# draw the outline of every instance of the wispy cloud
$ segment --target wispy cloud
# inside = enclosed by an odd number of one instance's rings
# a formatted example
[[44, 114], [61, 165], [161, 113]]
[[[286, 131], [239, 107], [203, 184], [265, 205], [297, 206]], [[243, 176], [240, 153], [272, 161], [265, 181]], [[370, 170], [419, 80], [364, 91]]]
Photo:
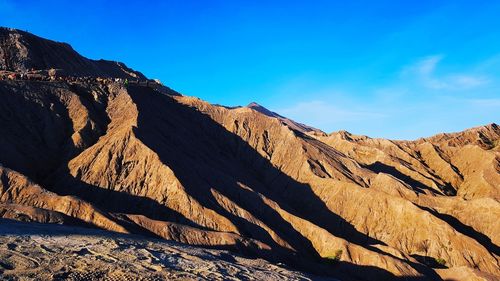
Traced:
[[437, 74], [437, 69], [444, 56], [442, 55], [434, 55], [421, 59], [414, 64], [404, 68], [401, 75], [406, 78], [413, 77], [417, 79], [417, 82], [426, 88], [437, 90], [462, 90], [476, 88], [483, 86], [491, 82], [489, 78], [484, 76], [471, 73], [459, 73]]
[[315, 118], [326, 118], [340, 120], [362, 118], [360, 119], [369, 118], [375, 118], [384, 117], [384, 114], [380, 113], [357, 109], [343, 109], [339, 107], [335, 106], [331, 103], [325, 101], [317, 100], [311, 101], [298, 103], [290, 107], [281, 109], [278, 111], [286, 115], [295, 116], [315, 116]]
[[437, 66], [440, 61], [442, 60], [443, 56], [441, 55], [434, 55], [436, 56], [432, 56], [419, 60], [414, 66], [410, 67], [410, 70], [413, 69], [419, 74], [423, 76], [429, 76], [433, 73]]
[[448, 64], [444, 55], [433, 55], [416, 60], [413, 64], [401, 67], [392, 78], [377, 84], [364, 84], [360, 81], [358, 86], [344, 87], [342, 83], [322, 83], [300, 80], [300, 83], [285, 84], [281, 93], [285, 96], [299, 97], [294, 100], [280, 100], [280, 105], [271, 109], [292, 119], [330, 132], [340, 129], [346, 129], [354, 132], [373, 136], [399, 138], [414, 138], [439, 132], [445, 130], [459, 130], [464, 128], [498, 121], [497, 109], [500, 109], [500, 101], [497, 90], [499, 83], [494, 71], [498, 65], [492, 58], [465, 68], [449, 68], [456, 65]]
[[380, 120], [386, 117], [386, 114], [379, 112], [370, 111], [360, 107], [355, 107], [342, 103], [336, 103], [331, 101], [319, 100], [313, 100], [311, 101], [299, 102], [288, 107], [278, 108], [275, 111], [293, 120], [326, 130], [340, 129], [344, 129], [347, 124], [351, 124], [357, 122], [364, 122], [367, 120]]

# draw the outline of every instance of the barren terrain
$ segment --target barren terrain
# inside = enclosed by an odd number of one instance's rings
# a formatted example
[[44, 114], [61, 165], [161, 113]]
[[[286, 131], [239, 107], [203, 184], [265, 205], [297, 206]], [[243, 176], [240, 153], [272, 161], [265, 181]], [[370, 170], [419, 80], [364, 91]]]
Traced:
[[0, 230], [0, 275], [3, 280], [129, 280], [291, 280], [321, 280], [317, 277], [311, 276], [273, 264], [261, 259], [250, 259], [239, 256], [227, 251], [202, 249], [163, 240], [131, 235], [122, 235], [110, 232], [84, 228], [32, 223], [20, 223], [1, 219]]
[[[273, 263], [282, 263], [295, 269], [346, 280], [380, 280], [395, 279], [439, 280], [443, 278], [496, 280], [499, 276], [500, 190], [500, 127], [494, 123], [455, 133], [442, 134], [412, 141], [397, 141], [359, 136], [343, 131], [328, 134], [275, 113], [255, 103], [245, 107], [227, 107], [210, 104], [197, 98], [184, 96], [127, 68], [124, 64], [88, 60], [79, 55], [66, 44], [50, 41], [25, 32], [0, 28], [0, 65], [9, 78], [0, 80], [0, 217], [25, 221], [94, 227], [120, 233], [138, 234], [199, 246], [228, 250], [239, 255], [259, 257]], [[30, 68], [63, 68], [60, 75], [52, 76], [41, 70], [34, 76], [23, 75]], [[117, 248], [105, 238], [110, 248], [90, 251], [117, 254]], [[52, 237], [49, 242], [56, 245], [65, 241]], [[88, 238], [82, 236], [74, 241], [79, 245]], [[94, 272], [92, 264], [85, 270]]]

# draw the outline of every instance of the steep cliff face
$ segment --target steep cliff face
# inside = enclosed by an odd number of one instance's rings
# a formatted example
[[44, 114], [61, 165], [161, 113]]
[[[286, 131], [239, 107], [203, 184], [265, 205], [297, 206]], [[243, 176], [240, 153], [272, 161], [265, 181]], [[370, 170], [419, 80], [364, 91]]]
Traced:
[[[499, 276], [498, 254], [500, 206], [498, 200], [500, 182], [499, 163], [499, 127], [495, 124], [462, 132], [408, 142], [373, 139], [342, 132], [327, 135], [313, 128], [294, 122], [255, 104], [247, 107], [229, 108], [212, 105], [196, 98], [168, 94], [146, 85], [125, 84], [91, 79], [87, 81], [0, 81], [0, 213], [3, 217], [34, 221], [89, 225], [118, 232], [147, 234], [194, 245], [224, 248], [287, 263], [296, 267], [350, 279], [383, 280], [400, 276], [425, 277], [431, 279], [453, 275], [460, 268], [470, 268]], [[72, 55], [63, 61], [73, 64], [82, 57]], [[46, 41], [26, 45], [30, 54], [36, 53], [32, 48]], [[41, 60], [50, 60], [46, 55], [39, 54]], [[435, 269], [448, 266], [454, 270]], [[82, 71], [89, 71], [90, 67], [82, 66]]]

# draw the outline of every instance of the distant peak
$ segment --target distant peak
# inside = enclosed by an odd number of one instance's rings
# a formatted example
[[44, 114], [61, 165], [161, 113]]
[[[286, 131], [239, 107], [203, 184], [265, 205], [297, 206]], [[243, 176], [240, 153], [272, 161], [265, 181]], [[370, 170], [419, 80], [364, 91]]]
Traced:
[[352, 140], [352, 134], [349, 132], [345, 130], [339, 130], [339, 131], [329, 134], [332, 135], [336, 135], [338, 136], [342, 139], [348, 140]]
[[252, 102], [246, 106], [248, 107], [246, 108], [250, 108], [265, 115], [272, 117], [281, 117], [281, 116], [269, 110], [256, 102]]
[[348, 136], [353, 135], [351, 133], [345, 130], [339, 130], [338, 133], [341, 134], [346, 135], [350, 135]]
[[341, 137], [347, 136], [349, 137], [353, 135], [349, 132], [345, 130], [338, 130], [340, 131], [335, 131], [330, 133], [329, 135], [334, 136], [334, 135], [343, 136]]
[[262, 106], [256, 102], [252, 102], [248, 104], [247, 107], [251, 108], [258, 107], [263, 108], [263, 106]]

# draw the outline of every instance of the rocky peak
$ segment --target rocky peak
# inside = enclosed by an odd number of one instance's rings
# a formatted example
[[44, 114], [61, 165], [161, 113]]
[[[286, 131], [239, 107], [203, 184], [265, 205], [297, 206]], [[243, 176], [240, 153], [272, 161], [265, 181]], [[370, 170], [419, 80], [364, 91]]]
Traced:
[[269, 110], [263, 106], [255, 102], [251, 102], [251, 103], [247, 105], [247, 107], [259, 112], [270, 117], [278, 117], [285, 118], [278, 114]]

